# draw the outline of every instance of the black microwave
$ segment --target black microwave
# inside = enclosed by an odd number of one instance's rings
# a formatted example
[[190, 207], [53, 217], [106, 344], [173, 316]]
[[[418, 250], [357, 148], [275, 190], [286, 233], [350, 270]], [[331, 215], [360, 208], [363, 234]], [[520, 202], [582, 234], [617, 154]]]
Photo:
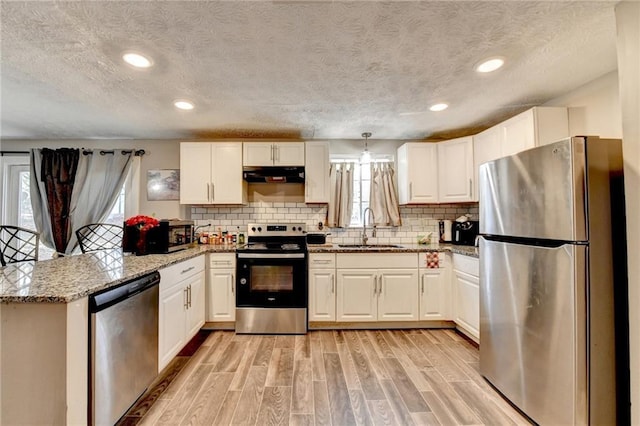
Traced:
[[[164, 219], [159, 221], [159, 225], [148, 230], [145, 237], [145, 253], [168, 253], [188, 248], [191, 244], [193, 240], [193, 234], [194, 222], [191, 220], [168, 220]], [[138, 230], [134, 227], [125, 226], [123, 245], [124, 251], [136, 251], [136, 244], [140, 235]]]

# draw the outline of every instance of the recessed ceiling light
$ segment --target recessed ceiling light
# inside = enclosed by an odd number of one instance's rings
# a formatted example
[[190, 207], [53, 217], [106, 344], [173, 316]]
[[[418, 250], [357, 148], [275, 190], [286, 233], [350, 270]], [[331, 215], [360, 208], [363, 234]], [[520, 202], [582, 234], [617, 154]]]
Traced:
[[189, 101], [185, 100], [177, 100], [173, 103], [175, 107], [183, 110], [190, 110], [194, 109], [194, 104]]
[[439, 103], [433, 105], [429, 108], [431, 112], [432, 111], [437, 112], [442, 111], [448, 108], [448, 104], [444, 103]]
[[499, 57], [495, 57], [484, 61], [476, 66], [476, 71], [482, 73], [487, 73], [492, 72], [500, 68], [504, 65], [504, 59]]
[[122, 57], [124, 61], [133, 66], [137, 68], [148, 68], [152, 66], [153, 62], [147, 57], [137, 53], [131, 52], [126, 52]]

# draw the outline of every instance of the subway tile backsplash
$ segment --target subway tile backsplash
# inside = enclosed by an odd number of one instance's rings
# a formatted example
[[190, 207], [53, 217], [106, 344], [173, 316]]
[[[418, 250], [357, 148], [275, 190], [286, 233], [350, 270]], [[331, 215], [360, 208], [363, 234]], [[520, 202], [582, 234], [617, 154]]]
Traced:
[[[325, 222], [327, 211], [326, 205], [309, 205], [302, 203], [262, 202], [253, 202], [243, 206], [227, 206], [207, 207], [195, 206], [191, 208], [191, 217], [197, 225], [212, 224], [207, 231], [214, 232], [220, 227], [223, 231], [236, 231], [238, 226], [246, 233], [248, 223], [259, 222], [305, 223], [309, 232], [317, 231], [319, 222]], [[418, 236], [433, 232], [432, 241], [437, 241], [438, 229], [438, 221], [444, 219], [453, 220], [462, 215], [467, 215], [472, 220], [478, 220], [478, 206], [476, 202], [467, 204], [448, 204], [421, 206], [401, 206], [400, 211], [403, 225], [399, 227], [378, 227], [377, 238], [370, 238], [369, 243], [390, 244], [408, 244], [416, 242]], [[360, 242], [362, 228], [324, 228], [331, 233], [326, 242], [338, 244], [355, 244]]]

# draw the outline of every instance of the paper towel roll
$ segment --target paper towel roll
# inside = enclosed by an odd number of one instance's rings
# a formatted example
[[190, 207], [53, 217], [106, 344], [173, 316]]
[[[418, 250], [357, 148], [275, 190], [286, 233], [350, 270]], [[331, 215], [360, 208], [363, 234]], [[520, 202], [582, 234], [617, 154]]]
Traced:
[[444, 220], [444, 228], [443, 241], [447, 242], [451, 242], [452, 240], [452, 221], [450, 220]]

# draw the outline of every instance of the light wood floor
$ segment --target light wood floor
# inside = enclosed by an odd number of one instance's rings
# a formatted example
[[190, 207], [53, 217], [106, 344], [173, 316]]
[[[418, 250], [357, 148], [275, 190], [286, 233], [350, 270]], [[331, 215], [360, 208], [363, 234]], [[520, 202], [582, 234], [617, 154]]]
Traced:
[[119, 424], [170, 425], [186, 424], [209, 425], [241, 424], [246, 425], [412, 425], [434, 424], [449, 425], [487, 425], [530, 424], [495, 392], [478, 373], [478, 350], [453, 330], [374, 330], [370, 331], [314, 331], [298, 336], [238, 335], [232, 332], [215, 331], [211, 333], [191, 357], [178, 356], [158, 380]]

